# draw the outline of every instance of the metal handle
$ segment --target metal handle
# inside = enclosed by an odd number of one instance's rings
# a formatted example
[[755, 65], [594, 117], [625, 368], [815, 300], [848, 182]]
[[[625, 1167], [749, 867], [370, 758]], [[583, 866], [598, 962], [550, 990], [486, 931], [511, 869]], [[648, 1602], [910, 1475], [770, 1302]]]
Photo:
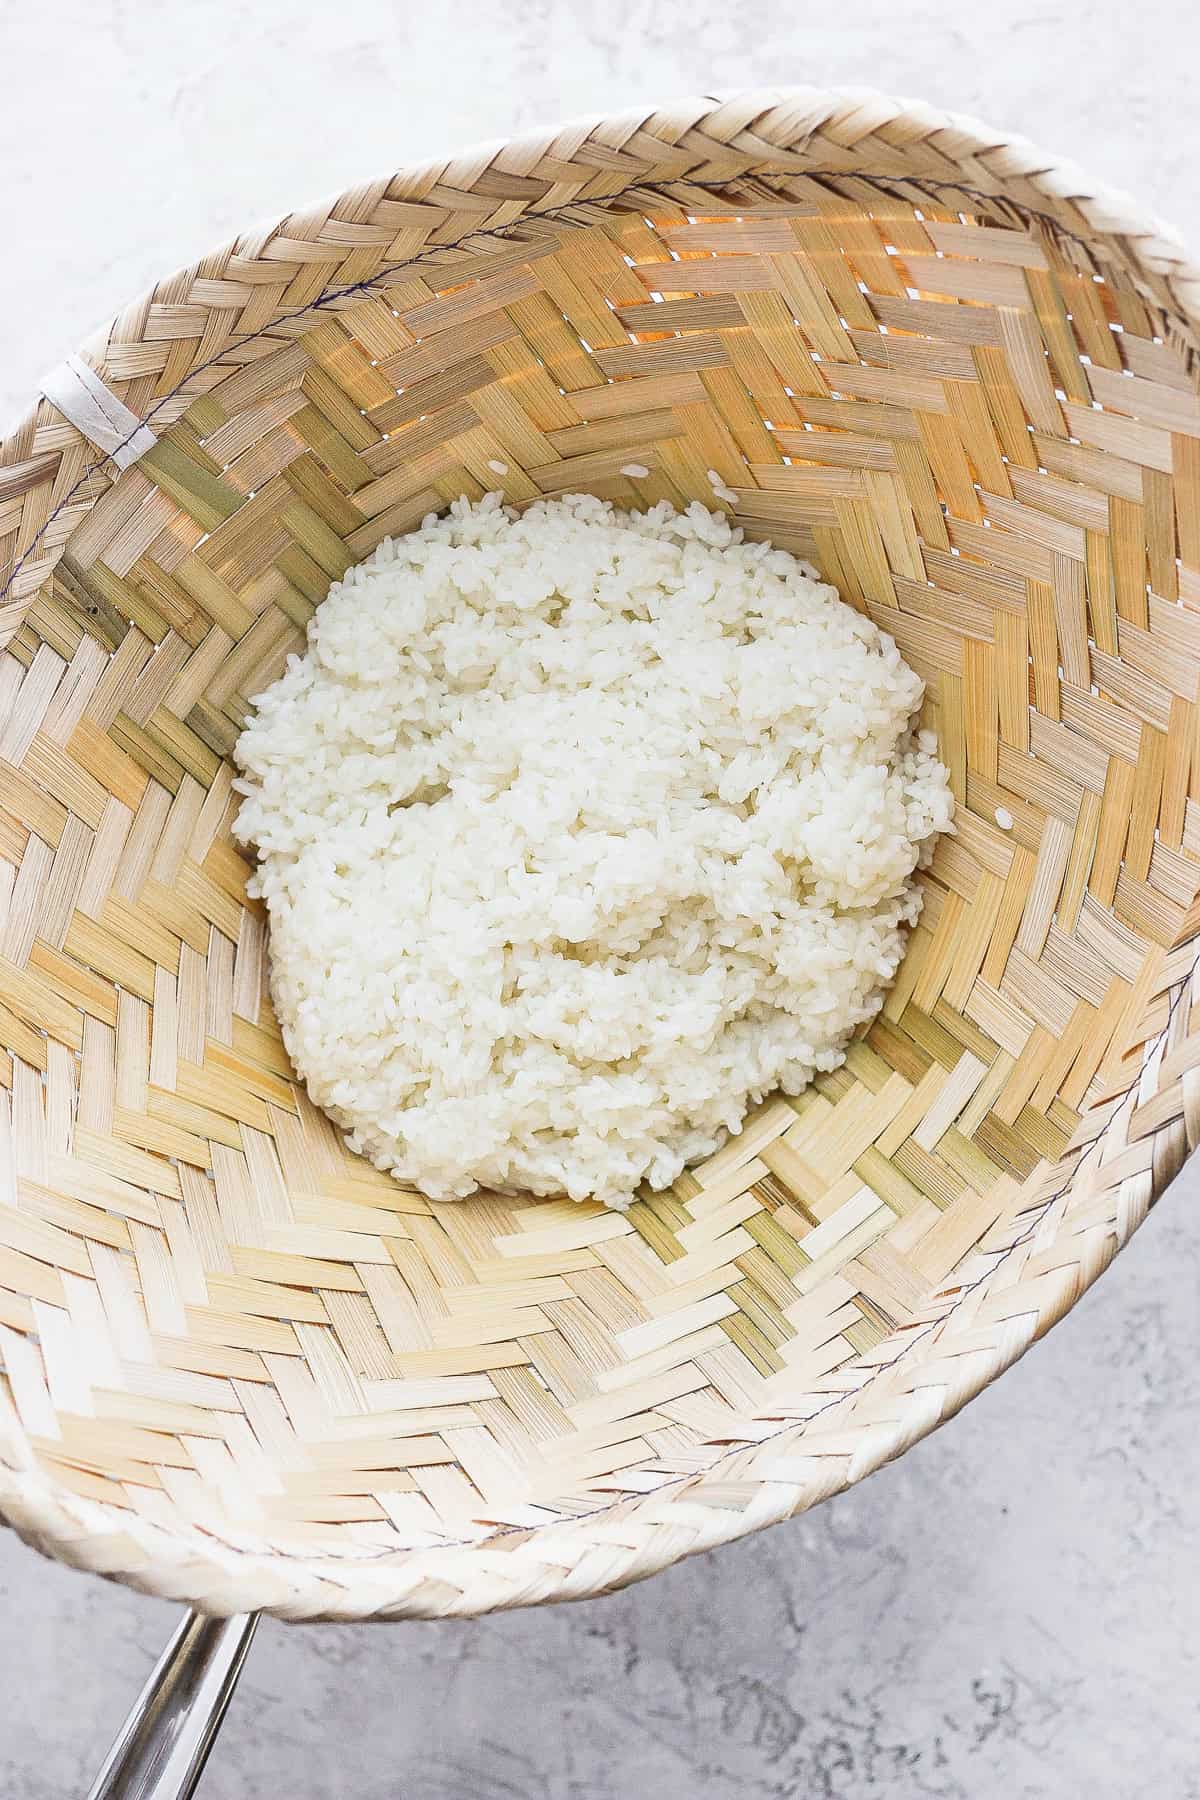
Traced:
[[130, 1712], [88, 1796], [88, 1800], [190, 1800], [221, 1725], [258, 1622], [258, 1614], [243, 1614], [219, 1621], [191, 1611], [183, 1619]]

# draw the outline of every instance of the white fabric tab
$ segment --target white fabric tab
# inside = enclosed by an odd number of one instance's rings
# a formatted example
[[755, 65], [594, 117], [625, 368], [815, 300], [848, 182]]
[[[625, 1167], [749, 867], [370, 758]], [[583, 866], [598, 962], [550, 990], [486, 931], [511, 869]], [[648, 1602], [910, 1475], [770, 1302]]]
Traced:
[[125, 470], [156, 445], [157, 438], [81, 358], [73, 354], [41, 380], [41, 391], [90, 442], [107, 453], [120, 470]]

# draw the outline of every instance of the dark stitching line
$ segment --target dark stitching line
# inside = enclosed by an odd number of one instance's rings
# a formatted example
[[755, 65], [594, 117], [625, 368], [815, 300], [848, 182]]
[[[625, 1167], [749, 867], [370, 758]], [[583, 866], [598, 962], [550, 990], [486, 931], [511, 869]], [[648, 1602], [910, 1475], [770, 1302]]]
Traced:
[[363, 281], [327, 291], [315, 301], [276, 316], [270, 325], [232, 340], [210, 358], [190, 369], [184, 379], [159, 399], [126, 437], [85, 472], [48, 516], [12, 569], [0, 593], [2, 604], [20, 572], [52, 524], [67, 509], [95, 472], [128, 444], [141, 426], [149, 424], [197, 375], [220, 363], [229, 352], [273, 334], [284, 321], [333, 307], [353, 295], [372, 291], [394, 274], [431, 262], [434, 258], [487, 236], [504, 242], [530, 220], [553, 219], [585, 207], [604, 207], [640, 191], [665, 192], [677, 186], [716, 192], [735, 188], [739, 181], [858, 180], [876, 184], [886, 192], [907, 187], [959, 193], [990, 207], [1010, 207], [1020, 216], [1039, 219], [1054, 236], [1077, 245], [1091, 257], [1089, 242], [1062, 225], [1050, 214], [997, 195], [989, 195], [964, 183], [858, 171], [821, 170], [769, 171], [746, 170], [741, 176], [709, 181], [682, 176], [644, 183], [635, 183], [618, 194], [593, 200], [580, 199], [538, 212], [534, 210], [506, 226], [484, 227], [380, 270]]

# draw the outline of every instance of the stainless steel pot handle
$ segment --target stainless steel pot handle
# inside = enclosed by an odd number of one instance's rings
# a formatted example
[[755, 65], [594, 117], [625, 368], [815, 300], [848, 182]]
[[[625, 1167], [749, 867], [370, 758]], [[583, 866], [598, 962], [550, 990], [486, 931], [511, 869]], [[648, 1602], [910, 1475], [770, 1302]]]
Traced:
[[154, 1669], [125, 1723], [88, 1795], [88, 1800], [190, 1800], [216, 1737], [258, 1623], [258, 1614], [243, 1614], [219, 1621], [191, 1611], [185, 1616]]

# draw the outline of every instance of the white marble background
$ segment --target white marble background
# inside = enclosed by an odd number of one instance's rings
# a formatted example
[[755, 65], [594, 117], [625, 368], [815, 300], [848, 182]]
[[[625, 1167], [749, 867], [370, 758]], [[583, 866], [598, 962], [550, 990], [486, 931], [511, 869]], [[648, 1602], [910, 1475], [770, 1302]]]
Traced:
[[[807, 1517], [611, 1600], [451, 1626], [263, 1628], [202, 1790], [204, 1800], [633, 1800], [925, 1800], [1200, 1800], [1200, 1348], [1195, 1177], [1184, 1176], [1113, 1270], [1049, 1341], [952, 1424], [881, 1475]], [[1200, 248], [1200, 117], [1194, 101], [1200, 18], [1186, 0], [862, 0], [854, 9], [804, 0], [570, 0], [292, 3], [283, 0], [0, 0], [5, 102], [0, 110], [0, 420], [25, 407], [37, 375], [151, 280], [251, 222], [410, 159], [566, 115], [730, 86], [798, 81], [871, 84], [970, 111], [1066, 152], [1176, 221]], [[174, 1609], [46, 1564], [0, 1533], [0, 1794], [13, 1800], [79, 1796], [173, 1622]]]

